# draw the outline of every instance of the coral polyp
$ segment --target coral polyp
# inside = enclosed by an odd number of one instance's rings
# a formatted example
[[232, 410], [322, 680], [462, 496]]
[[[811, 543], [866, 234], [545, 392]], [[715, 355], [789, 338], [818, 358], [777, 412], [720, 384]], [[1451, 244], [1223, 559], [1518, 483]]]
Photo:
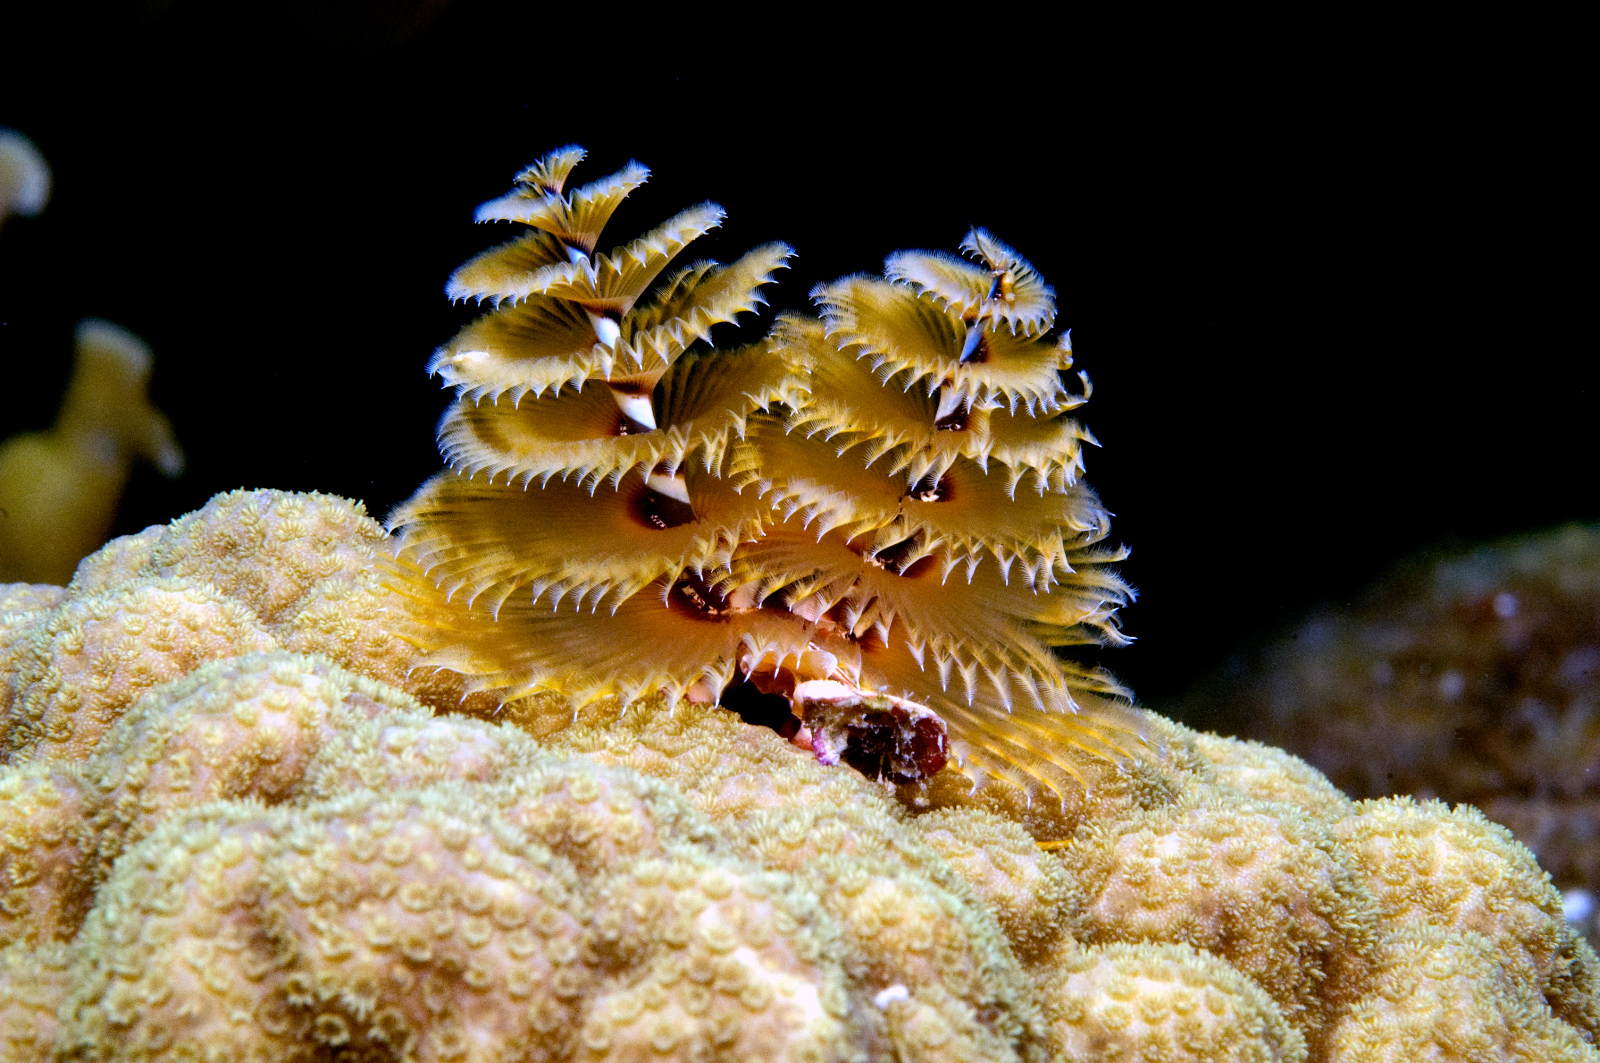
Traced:
[[575, 705], [656, 694], [707, 702], [733, 692], [785, 700], [795, 736], [829, 763], [841, 758], [889, 781], [919, 785], [946, 763], [971, 778], [1064, 792], [1079, 779], [1082, 752], [1115, 759], [1138, 745], [1136, 717], [1107, 673], [1062, 659], [1058, 647], [1123, 642], [1115, 613], [1132, 595], [1111, 567], [1125, 553], [1105, 546], [1109, 515], [1080, 478], [1088, 432], [1069, 414], [1088, 397], [1066, 336], [1054, 336], [1054, 292], [1023, 257], [980, 228], [961, 243], [969, 259], [925, 251], [891, 255], [883, 277], [851, 276], [815, 289], [821, 320], [785, 313], [763, 340], [733, 350], [711, 346], [711, 330], [762, 304], [760, 292], [792, 252], [780, 243], [757, 248], [727, 267], [705, 262], [666, 273], [678, 253], [724, 218], [713, 203], [692, 208], [614, 251], [598, 252], [600, 232], [619, 202], [649, 177], [638, 164], [568, 193], [563, 190], [582, 150], [563, 147], [522, 172], [512, 193], [481, 206], [477, 218], [530, 225], [527, 234], [477, 257], [453, 274], [446, 292], [495, 306], [437, 352], [431, 367], [459, 396], [439, 425], [448, 466], [396, 512], [401, 588], [412, 598], [426, 665], [461, 673], [467, 689], [516, 706], [552, 697]]

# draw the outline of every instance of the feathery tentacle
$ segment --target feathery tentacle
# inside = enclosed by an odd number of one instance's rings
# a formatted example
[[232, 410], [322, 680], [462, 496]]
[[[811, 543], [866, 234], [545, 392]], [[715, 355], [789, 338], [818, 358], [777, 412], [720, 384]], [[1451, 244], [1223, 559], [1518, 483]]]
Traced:
[[439, 426], [440, 447], [449, 465], [397, 511], [393, 583], [410, 599], [423, 665], [460, 671], [468, 688], [507, 700], [717, 696], [731, 684], [789, 698], [794, 714], [817, 713], [817, 755], [841, 759], [839, 714], [890, 711], [941, 728], [957, 758], [945, 770], [1059, 795], [1083, 783], [1083, 756], [1119, 760], [1140, 746], [1137, 715], [1109, 674], [1062, 659], [1057, 647], [1125, 642], [1115, 614], [1134, 594], [1112, 568], [1126, 553], [1105, 545], [1110, 516], [1081, 479], [1087, 431], [1067, 414], [1088, 399], [1088, 377], [1070, 389], [1071, 341], [1053, 338], [1054, 292], [1017, 252], [980, 228], [961, 243], [970, 260], [935, 252], [900, 252], [887, 259], [884, 279], [853, 275], [814, 289], [821, 320], [780, 315], [768, 340], [732, 351], [711, 348], [712, 330], [762, 306], [761, 290], [793, 253], [783, 243], [760, 246], [725, 267], [705, 261], [666, 272], [686, 245], [724, 220], [721, 208], [702, 203], [609, 253], [595, 250], [605, 222], [649, 172], [636, 164], [568, 193], [565, 184], [584, 153], [567, 146], [522, 171], [512, 192], [479, 207], [478, 219], [518, 221], [531, 231], [475, 257], [451, 276], [448, 295], [494, 306], [437, 351], [430, 366], [458, 396]]

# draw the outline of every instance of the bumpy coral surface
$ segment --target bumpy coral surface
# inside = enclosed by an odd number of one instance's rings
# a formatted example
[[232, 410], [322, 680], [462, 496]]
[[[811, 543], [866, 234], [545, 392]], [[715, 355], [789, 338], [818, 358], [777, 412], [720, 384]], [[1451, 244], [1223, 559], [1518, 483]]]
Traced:
[[[211, 804], [174, 818], [150, 838], [149, 857], [118, 869], [81, 936], [84, 952], [61, 1040], [89, 1059], [213, 1052], [219, 1048], [285, 1059], [302, 1046], [319, 1045], [396, 1059], [641, 1059], [649, 1053], [746, 1058], [836, 1058], [846, 1039], [848, 1011], [839, 970], [827, 966], [804, 901], [759, 871], [718, 862], [710, 845], [672, 836], [673, 805], [630, 778], [614, 778], [591, 766], [547, 771], [509, 789], [448, 785], [383, 795], [365, 791], [291, 810], [267, 811], [249, 803]], [[591, 808], [600, 814], [591, 834], [574, 838], [567, 821]]]
[[1064, 854], [1065, 863], [1079, 870], [1092, 943], [1150, 941], [1185, 943], [1224, 958], [1266, 991], [1295, 1026], [1313, 1038], [1330, 1019], [1361, 993], [1369, 974], [1365, 961], [1377, 938], [1377, 912], [1368, 888], [1354, 873], [1349, 855], [1336, 844], [1326, 826], [1288, 808], [1250, 807], [1235, 800], [1201, 798], [1083, 828]]
[[[404, 686], [415, 650], [396, 633], [401, 618], [392, 596], [382, 588], [383, 531], [355, 504], [325, 496], [240, 491], [214, 497], [206, 507], [171, 524], [113, 541], [80, 565], [66, 591], [9, 587], [8, 598], [22, 605], [47, 601], [50, 608], [17, 609], [0, 600], [0, 660], [7, 661], [8, 680], [1, 692], [3, 747], [12, 755], [65, 755], [82, 759], [127, 708], [152, 687], [184, 676], [207, 661], [281, 648], [319, 655], [386, 682]], [[419, 674], [413, 690], [429, 698], [442, 688], [430, 674]], [[446, 704], [457, 704], [460, 685], [442, 692]]]
[[1378, 988], [1340, 1020], [1333, 1032], [1331, 1057], [1350, 1063], [1399, 1063], [1419, 1059], [1460, 1060], [1505, 1060], [1517, 1063], [1594, 1058], [1592, 1043], [1551, 1015], [1545, 1000], [1503, 969], [1495, 943], [1476, 934], [1456, 935], [1431, 924], [1405, 924], [1378, 952]]
[[[1125, 764], [1083, 755], [1087, 791], [1029, 806], [1015, 787], [973, 788], [958, 771], [896, 790], [721, 708], [662, 696], [597, 702], [551, 735], [430, 708], [383, 678], [405, 670], [406, 597], [363, 582], [383, 543], [351, 505], [313, 496], [240, 493], [88, 558], [71, 588], [5, 587], [6, 626], [37, 652], [9, 658], [3, 678], [24, 736], [41, 659], [79, 603], [158, 592], [235, 605], [251, 619], [203, 654], [152, 653], [181, 676], [153, 675], [76, 742], [16, 741], [0, 774], [0, 1060], [179, 1060], [219, 1054], [267, 1060], [999, 1060], [1342, 1061], [1436, 1059], [1600, 1060], [1600, 963], [1560, 917], [1559, 898], [1527, 850], [1475, 812], [1401, 800], [1352, 803], [1307, 765], [1279, 751], [1147, 720], [1150, 752]], [[359, 638], [331, 642], [357, 669], [281, 648], [329, 585], [364, 587], [348, 619]], [[183, 646], [182, 624], [162, 637]]]
[[68, 976], [71, 960], [70, 948], [58, 943], [37, 946], [13, 945], [0, 951], [0, 1063], [26, 1063], [51, 1059], [59, 1022], [59, 1008], [69, 988]]
[[1499, 961], [1506, 976], [1542, 988], [1566, 961], [1561, 952], [1567, 938], [1556, 928], [1562, 912], [1560, 898], [1529, 852], [1504, 830], [1470, 807], [1420, 806], [1405, 797], [1363, 802], [1354, 815], [1340, 821], [1334, 830], [1364, 870], [1383, 920], [1394, 922], [1420, 921], [1452, 931], [1479, 933], [1499, 949]]
[[1024, 790], [1078, 788], [1077, 747], [1113, 757], [1135, 744], [1138, 725], [1108, 675], [1064, 662], [1054, 647], [1121, 640], [1113, 614], [1131, 593], [1108, 566], [1124, 555], [1103, 547], [1109, 515], [1079, 478], [1087, 432], [1068, 415], [1087, 395], [1066, 386], [1073, 353], [1065, 335], [1053, 337], [1054, 293], [1019, 253], [978, 228], [961, 245], [972, 261], [933, 252], [897, 252], [881, 277], [851, 276], [815, 290], [821, 320], [783, 316], [765, 341], [732, 351], [702, 347], [712, 328], [763, 302], [758, 292], [791, 253], [782, 244], [758, 248], [726, 267], [700, 262], [652, 284], [687, 244], [723, 220], [720, 208], [702, 204], [608, 254], [595, 249], [615, 205], [649, 176], [638, 164], [567, 193], [566, 180], [584, 153], [566, 147], [521, 173], [511, 194], [480, 207], [478, 218], [527, 224], [528, 234], [473, 259], [450, 279], [449, 294], [497, 306], [440, 350], [431, 366], [460, 396], [440, 425], [440, 446], [450, 466], [393, 515], [405, 555], [428, 573], [410, 588], [430, 662], [467, 677], [467, 685], [539, 717], [541, 694], [587, 702], [614, 694], [630, 700], [658, 691], [777, 713], [822, 756], [898, 782], [929, 778], [951, 757], [973, 782], [993, 776]]
[[1600, 781], [1593, 772], [1600, 746], [1600, 528], [1575, 526], [1454, 555], [1419, 560], [1395, 572], [1349, 612], [1326, 612], [1309, 619], [1293, 636], [1244, 661], [1242, 671], [1197, 692], [1179, 708], [1185, 717], [1216, 719], [1303, 755], [1352, 796], [1376, 798], [1399, 792], [1477, 805], [1530, 846], [1561, 886], [1600, 890]]
[[[565, 730], [552, 745], [657, 777], [684, 794], [754, 861], [794, 876], [841, 926], [847, 966], [861, 972], [874, 994], [889, 993], [894, 1005], [875, 1017], [877, 1038], [934, 1039], [943, 1050], [909, 1058], [1010, 1058], [1017, 1050], [1026, 1059], [1045, 1042], [1036, 1005], [1022, 989], [1027, 980], [993, 914], [964, 905], [973, 883], [905, 825], [904, 814], [890, 796], [855, 772], [821, 765], [765, 728], [748, 726], [732, 713], [709, 706], [680, 705], [675, 711], [631, 711], [613, 725]], [[998, 862], [1026, 880], [1022, 891], [986, 869], [966, 868], [997, 894], [1038, 893], [1044, 898], [1006, 897], [1046, 925], [1026, 930], [1021, 940], [1059, 942], [1071, 917], [1065, 903], [1068, 885], [1034, 883], [1005, 849], [1020, 848], [1013, 837], [1001, 839], [988, 859], [969, 854], [974, 863]], [[985, 822], [990, 837], [1001, 833]]]
[[88, 907], [92, 892], [81, 887], [82, 869], [91, 858], [93, 841], [86, 830], [92, 787], [75, 765], [44, 761], [19, 765], [0, 779], [0, 879], [5, 890], [0, 905], [0, 944], [70, 939]]
[[1218, 1063], [1299, 1063], [1307, 1057], [1303, 1038], [1289, 1025], [1260, 988], [1216, 957], [1182, 945], [1157, 947], [1114, 944], [1083, 950], [1064, 963], [1047, 991], [1046, 1006], [1052, 1016], [1054, 1040], [1065, 1059], [1209, 1060]]

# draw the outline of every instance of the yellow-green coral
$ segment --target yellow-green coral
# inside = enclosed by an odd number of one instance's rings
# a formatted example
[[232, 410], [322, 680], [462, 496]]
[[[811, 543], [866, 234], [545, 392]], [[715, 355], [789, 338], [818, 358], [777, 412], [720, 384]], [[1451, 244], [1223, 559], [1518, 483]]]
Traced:
[[71, 939], [94, 895], [85, 880], [94, 856], [94, 840], [86, 821], [93, 806], [93, 786], [76, 765], [47, 761], [19, 764], [0, 775], [0, 892], [0, 946], [17, 942], [36, 943]]
[[[306, 785], [326, 793], [329, 781], [304, 777], [313, 763], [324, 764], [323, 775], [348, 773], [350, 764], [328, 763], [327, 747], [339, 748], [353, 732], [373, 740], [362, 726], [376, 720], [393, 727], [428, 728], [434, 717], [403, 693], [320, 660], [279, 652], [216, 660], [140, 699], [97, 740], [86, 760], [71, 759], [76, 747], [59, 749], [60, 758], [40, 751], [0, 779], [0, 878], [8, 888], [0, 912], [0, 941], [70, 939], [115, 859], [176, 811], [216, 798], [237, 796], [274, 804], [299, 796]], [[496, 758], [459, 740], [450, 742], [443, 771], [412, 768], [412, 778], [474, 778], [486, 770], [476, 759]], [[415, 759], [414, 744], [386, 732], [383, 737], [392, 781]]]
[[924, 840], [946, 860], [983, 906], [994, 913], [1019, 960], [1030, 967], [1049, 960], [1063, 945], [1086, 936], [1082, 919], [1083, 904], [1078, 885], [1058, 856], [1040, 849], [1034, 839], [1016, 822], [994, 814], [972, 809], [947, 809], [920, 816], [911, 821]]
[[[13, 669], [16, 655], [46, 615], [60, 600], [65, 593], [64, 588], [49, 584], [0, 584], [0, 672], [9, 676]], [[0, 748], [5, 748], [10, 726], [10, 708], [13, 697], [12, 685], [0, 682]]]
[[1078, 871], [1094, 942], [1147, 941], [1186, 943], [1221, 956], [1267, 991], [1296, 1027], [1312, 1037], [1365, 987], [1367, 959], [1378, 937], [1377, 911], [1366, 884], [1354, 873], [1349, 856], [1337, 845], [1326, 826], [1290, 806], [1261, 806], [1209, 796], [1083, 828], [1063, 858]]
[[1527, 849], [1515, 841], [1507, 830], [1487, 820], [1479, 811], [1462, 805], [1453, 810], [1437, 801], [1419, 805], [1407, 797], [1359, 803], [1354, 814], [1334, 825], [1338, 837], [1363, 870], [1385, 922], [1418, 921], [1457, 933], [1479, 933], [1497, 953], [1504, 972], [1542, 994], [1562, 964], [1565, 940], [1560, 897]]
[[1129, 1059], [1149, 1063], [1300, 1063], [1307, 1058], [1302, 1034], [1286, 1022], [1270, 996], [1224, 961], [1188, 946], [1111, 944], [1083, 950], [1064, 961], [1045, 992], [1045, 1007], [1050, 1016], [1058, 1059], [1066, 1063]]
[[1379, 950], [1375, 990], [1353, 1007], [1331, 1032], [1332, 1058], [1349, 1063], [1405, 1063], [1422, 1058], [1448, 1063], [1501, 1059], [1510, 1063], [1572, 1063], [1596, 1059], [1592, 1038], [1552, 1016], [1545, 1000], [1503, 967], [1501, 956], [1492, 942], [1477, 933], [1454, 933], [1427, 923], [1403, 923]]
[[143, 570], [163, 576], [210, 583], [226, 595], [248, 606], [265, 626], [287, 623], [325, 581], [350, 581], [372, 565], [382, 534], [356, 505], [328, 496], [239, 491], [217, 496], [202, 509], [177, 520], [153, 542]]
[[828, 1058], [845, 1038], [847, 1010], [837, 972], [818, 965], [820, 950], [800, 900], [758, 872], [732, 872], [693, 844], [636, 832], [583, 870], [572, 860], [584, 847], [549, 848], [518, 818], [523, 803], [565, 802], [570, 813], [596, 803], [630, 826], [650, 822], [637, 785], [604, 786], [604, 771], [577, 766], [507, 791], [448, 785], [384, 796], [366, 791], [277, 812], [246, 803], [211, 804], [172, 818], [103, 888], [104, 903], [85, 926], [73, 998], [61, 1043], [94, 1060], [217, 1050], [287, 1055], [303, 1044], [432, 1059], [635, 1058], [647, 1044], [689, 1058], [714, 1051], [723, 1058]]
[[274, 641], [246, 607], [221, 595], [211, 584], [157, 579], [134, 588], [83, 598], [69, 595], [40, 628], [33, 632], [25, 650], [17, 655], [8, 744], [13, 751], [33, 755], [84, 758], [118, 715], [142, 693], [157, 685], [184, 676], [205, 661], [274, 647]]
[[[81, 895], [132, 844], [138, 853], [160, 846], [149, 826], [185, 816], [184, 809], [224, 795], [278, 803], [284, 809], [314, 806], [349, 793], [393, 792], [456, 782], [452, 806], [509, 784], [544, 795], [570, 774], [516, 732], [466, 719], [431, 718], [407, 698], [323, 663], [278, 652], [212, 662], [140, 700], [114, 720], [78, 773], [91, 778], [78, 826], [96, 859], [75, 860], [71, 886]], [[959, 892], [959, 879], [899, 826], [900, 811], [881, 791], [844, 769], [828, 769], [767, 731], [749, 728], [721, 709], [684, 707], [690, 742], [703, 745], [708, 738], [754, 742], [759, 754], [833, 789], [832, 824], [827, 806], [809, 808], [787, 831], [849, 849], [860, 834], [847, 828], [872, 821], [894, 848], [822, 856], [813, 873], [838, 881], [834, 915], [819, 926], [834, 940], [829, 962], [854, 973], [846, 981], [856, 1044], [922, 1043], [935, 1058], [1009, 1058], [1022, 1046], [1024, 1058], [1038, 1058], [1044, 1043], [1032, 1003], [1019, 993], [1021, 978], [995, 979], [1012, 965], [993, 920], [967, 908], [963, 895], [928, 880], [927, 867], [939, 868], [937, 879]], [[650, 819], [609, 798], [604, 784], [585, 808], [538, 811], [548, 800], [495, 805], [521, 832], [542, 838], [587, 876], [601, 876], [628, 862], [631, 847], [681, 835], [717, 850], [727, 843], [686, 810]], [[879, 1009], [870, 999], [884, 988], [910, 983], [909, 1003]], [[754, 859], [757, 848], [740, 846], [742, 866], [781, 868], [796, 862], [785, 858]], [[632, 721], [664, 724], [673, 714], [633, 714]], [[603, 1028], [589, 1022], [585, 1036], [596, 1045], [603, 1039]], [[808, 786], [787, 787], [797, 801], [812, 796]], [[722, 1058], [745, 1058], [745, 1049], [734, 1043]], [[749, 826], [752, 839], [764, 834], [760, 820]], [[923, 875], [902, 866], [908, 852]], [[205, 1013], [203, 994], [187, 1011]], [[67, 937], [75, 929], [70, 918], [60, 921]], [[654, 802], [673, 808], [670, 793]], [[115, 878], [100, 894], [114, 896]], [[77, 766], [56, 760], [60, 772]]]
[[402, 635], [407, 625], [398, 599], [382, 585], [386, 567], [397, 564], [382, 553], [384, 533], [356, 504], [326, 496], [238, 491], [214, 497], [205, 507], [171, 524], [115, 540], [80, 564], [65, 592], [13, 589], [8, 597], [24, 605], [48, 602], [50, 609], [0, 610], [0, 660], [8, 661], [8, 680], [0, 689], [0, 734], [8, 751], [86, 757], [98, 738], [142, 693], [161, 683], [182, 677], [206, 661], [283, 648], [324, 657], [452, 708], [462, 702], [460, 679], [411, 670], [415, 649]]
[[[99, 873], [104, 873], [127, 846], [140, 841], [176, 810], [220, 798], [247, 798], [273, 805], [300, 796], [312, 764], [324, 762], [326, 748], [373, 721], [426, 723], [433, 718], [413, 699], [383, 684], [348, 673], [324, 660], [278, 651], [215, 660], [135, 703], [99, 741], [81, 773], [93, 784], [89, 818]], [[394, 776], [410, 751], [408, 745], [390, 742]]]
[[0, 949], [0, 1063], [36, 1063], [51, 1057], [59, 1024], [59, 1009], [66, 999], [69, 988], [70, 949], [60, 942], [33, 946], [19, 943]]
[[[825, 766], [765, 728], [749, 727], [731, 713], [713, 707], [682, 704], [671, 710], [631, 711], [610, 725], [568, 729], [551, 740], [551, 746], [658, 777], [683, 794], [747, 855], [767, 867], [794, 875], [840, 925], [847, 968], [860, 973], [861, 991], [873, 995], [901, 990], [905, 1004], [874, 1016], [875, 1037], [894, 1040], [898, 1023], [909, 1022], [958, 1058], [1033, 1058], [1045, 1044], [1037, 1009], [1023, 989], [1026, 979], [994, 917], [971, 903], [971, 885], [906, 823], [905, 814], [886, 792], [852, 771]], [[950, 1025], [937, 1035], [917, 1025], [936, 1012]], [[1067, 918], [1048, 908], [1035, 914], [1054, 920]]]

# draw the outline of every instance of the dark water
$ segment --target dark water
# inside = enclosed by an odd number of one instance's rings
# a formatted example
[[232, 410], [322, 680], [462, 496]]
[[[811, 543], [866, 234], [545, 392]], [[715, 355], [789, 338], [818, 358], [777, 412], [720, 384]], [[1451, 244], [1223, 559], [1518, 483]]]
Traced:
[[[0, 230], [0, 435], [49, 423], [77, 319], [96, 314], [138, 331], [157, 352], [154, 392], [192, 459], [182, 480], [136, 474], [117, 530], [169, 519], [234, 486], [314, 489], [361, 498], [381, 517], [439, 465], [431, 431], [446, 399], [422, 372], [431, 351], [474, 314], [442, 297], [449, 270], [505, 233], [471, 224], [471, 210], [541, 152], [574, 140], [593, 152], [580, 177], [597, 177], [635, 156], [656, 174], [621, 210], [608, 233], [619, 240], [708, 197], [729, 209], [728, 224], [688, 254], [728, 259], [756, 243], [783, 238], [800, 252], [772, 299], [778, 309], [803, 309], [812, 284], [852, 271], [875, 271], [896, 247], [954, 247], [970, 224], [983, 224], [1028, 256], [1052, 284], [1095, 393], [1083, 416], [1100, 440], [1087, 469], [1134, 553], [1123, 571], [1142, 593], [1124, 626], [1141, 641], [1102, 659], [1153, 704], [1321, 601], [1338, 603], [1415, 548], [1600, 516], [1591, 470], [1597, 377], [1583, 307], [1592, 222], [1578, 207], [1575, 139], [1564, 134], [1562, 67], [1552, 63], [1509, 98], [1452, 71], [1419, 80], [1414, 64], [1373, 60], [1353, 93], [1347, 70], [1295, 69], [1293, 62], [1183, 67], [1133, 48], [1113, 56], [1079, 41], [1029, 78], [946, 57], [826, 65], [835, 36], [714, 48], [676, 20], [559, 34], [530, 6], [462, 3], [346, 6], [335, 20], [226, 21], [185, 3], [38, 13], [9, 30], [0, 121], [33, 137], [55, 168], [56, 194], [45, 215]], [[771, 314], [724, 339], [758, 336]]]

